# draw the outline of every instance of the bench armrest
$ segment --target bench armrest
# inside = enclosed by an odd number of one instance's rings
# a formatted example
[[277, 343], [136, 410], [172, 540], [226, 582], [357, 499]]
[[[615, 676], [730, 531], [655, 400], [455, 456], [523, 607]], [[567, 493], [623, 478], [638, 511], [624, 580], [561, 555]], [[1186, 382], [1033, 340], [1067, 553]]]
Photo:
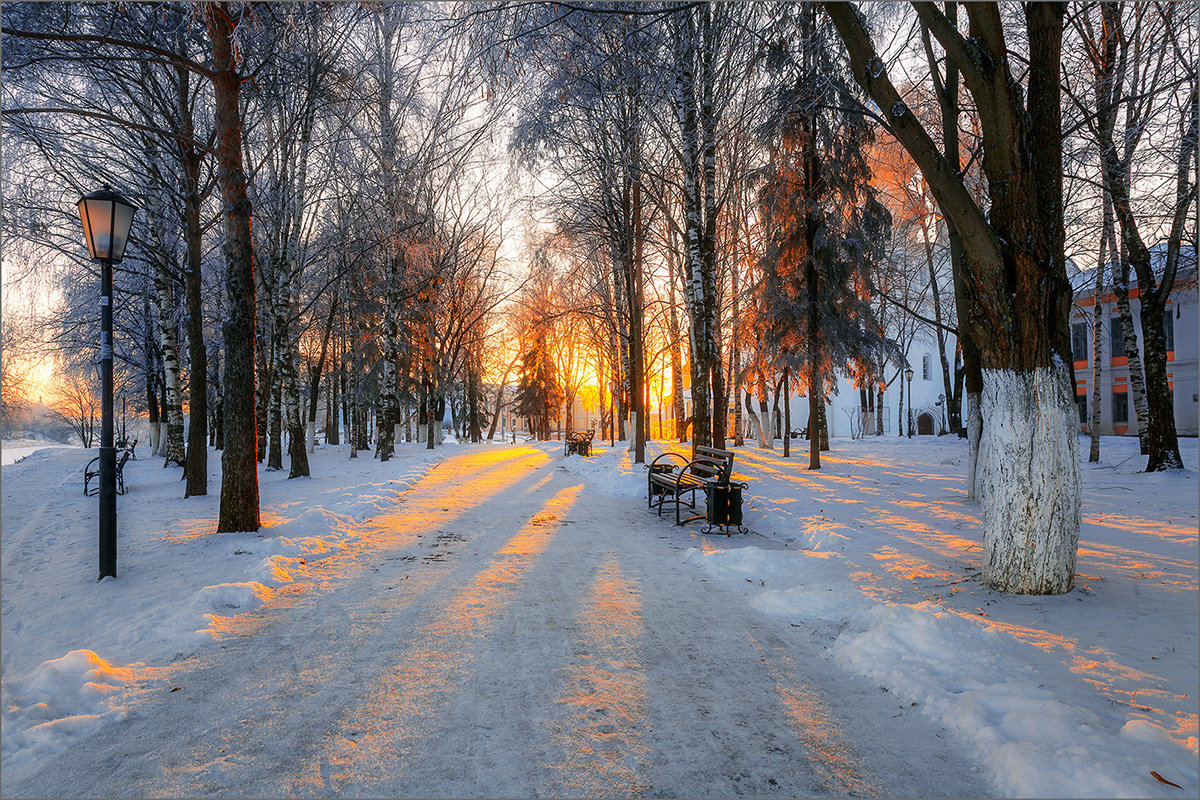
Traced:
[[644, 468], [651, 469], [662, 459], [668, 457], [674, 457], [679, 459], [681, 463], [685, 465], [691, 463], [682, 454], [672, 451], [666, 451], [656, 458], [652, 463]]

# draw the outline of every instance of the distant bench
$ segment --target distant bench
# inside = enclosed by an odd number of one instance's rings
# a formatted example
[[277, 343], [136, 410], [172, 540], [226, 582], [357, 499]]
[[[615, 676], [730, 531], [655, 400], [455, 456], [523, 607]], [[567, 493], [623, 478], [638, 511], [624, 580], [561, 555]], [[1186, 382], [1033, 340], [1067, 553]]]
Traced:
[[[100, 457], [96, 456], [87, 463], [84, 472], [84, 490], [85, 496], [97, 495], [100, 489], [98, 479], [95, 487], [88, 487], [93, 478], [98, 478], [100, 473], [99, 464]], [[115, 470], [117, 490], [117, 494], [126, 494], [126, 489], [123, 479], [123, 469], [126, 463], [131, 457], [133, 453], [132, 449], [127, 449], [122, 451], [116, 462]]]
[[118, 449], [124, 449], [129, 451], [132, 460], [137, 460], [135, 449], [139, 440], [136, 436], [131, 442], [126, 438], [121, 438], [117, 440], [115, 444]]
[[590, 456], [591, 444], [594, 438], [595, 432], [594, 428], [586, 431], [580, 431], [569, 433], [565, 443], [565, 456], [575, 453], [582, 456]]
[[[657, 513], [661, 517], [663, 504], [670, 496], [675, 506], [676, 526], [700, 519], [706, 519], [709, 523], [708, 533], [715, 526], [723, 526], [728, 535], [731, 524], [744, 531], [741, 525], [741, 491], [746, 485], [730, 483], [734, 452], [697, 445], [694, 458], [690, 460], [680, 453], [668, 451], [656, 458], [649, 467], [647, 492], [649, 508], [653, 508], [657, 497]], [[681, 509], [687, 496], [687, 506], [695, 512], [697, 508], [695, 494], [699, 489], [706, 492], [706, 513], [693, 515], [687, 519], [681, 519]], [[668, 458], [676, 459], [679, 463], [659, 463]]]

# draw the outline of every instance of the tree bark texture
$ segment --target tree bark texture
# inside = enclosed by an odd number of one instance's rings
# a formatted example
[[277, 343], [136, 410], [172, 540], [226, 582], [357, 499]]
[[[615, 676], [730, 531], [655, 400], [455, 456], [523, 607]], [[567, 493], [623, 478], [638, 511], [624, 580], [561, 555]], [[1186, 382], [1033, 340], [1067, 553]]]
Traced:
[[961, 179], [896, 91], [854, 6], [827, 2], [825, 6], [847, 48], [856, 80], [875, 100], [897, 137], [921, 169], [945, 217], [956, 227], [964, 248], [968, 304], [959, 309], [960, 327], [973, 327], [978, 333], [983, 382], [981, 455], [983, 468], [984, 580], [997, 590], [1020, 593], [1062, 593], [1071, 589], [1081, 516], [1078, 438], [1070, 362], [1069, 312], [1072, 295], [1065, 271], [1062, 192], [1061, 57], [1064, 6], [1035, 2], [1024, 6], [1029, 46], [1027, 105], [1010, 68], [1000, 11], [994, 4], [968, 4], [969, 37], [964, 37], [933, 3], [914, 3], [918, 15], [958, 68], [978, 107], [991, 206], [985, 216]]
[[208, 6], [206, 20], [212, 42], [218, 173], [224, 207], [227, 310], [223, 331], [225, 349], [224, 394], [224, 443], [218, 532], [237, 531], [257, 531], [260, 525], [256, 450], [257, 446], [255, 404], [256, 291], [251, 230], [251, 205], [247, 195], [241, 148], [240, 81], [231, 40], [236, 23], [227, 2]]

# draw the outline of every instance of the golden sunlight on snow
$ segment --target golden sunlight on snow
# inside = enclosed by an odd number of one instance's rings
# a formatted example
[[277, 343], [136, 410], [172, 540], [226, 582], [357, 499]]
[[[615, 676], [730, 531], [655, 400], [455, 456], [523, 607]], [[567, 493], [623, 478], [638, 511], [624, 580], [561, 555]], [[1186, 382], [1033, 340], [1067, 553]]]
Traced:
[[[414, 742], [437, 715], [440, 706], [450, 701], [457, 678], [470, 668], [475, 656], [474, 637], [486, 636], [488, 628], [506, 610], [522, 580], [557, 532], [557, 522], [576, 499], [583, 486], [579, 485], [560, 491], [512, 537], [497, 550], [489, 566], [470, 579], [462, 590], [449, 599], [443, 611], [406, 642], [398, 643], [397, 666], [387, 671], [364, 705], [346, 711], [344, 727], [354, 734], [331, 736], [324, 745], [329, 765], [327, 790], [377, 769], [401, 772]], [[503, 470], [504, 478], [484, 472], [475, 480], [446, 487], [445, 476], [426, 493], [413, 492], [414, 498], [425, 498], [394, 517], [396, 522], [415, 529], [432, 530], [456, 514], [439, 503], [452, 503], [456, 497], [470, 496], [477, 506], [494, 490], [511, 485], [512, 479], [529, 471], [528, 455], [512, 462], [512, 451], [504, 451], [509, 457], [488, 455], [486, 460], [510, 462], [516, 471]]]
[[801, 739], [823, 784], [818, 793], [837, 796], [880, 796], [881, 790], [866, 779], [861, 757], [848, 736], [842, 731], [835, 718], [816, 692], [804, 683], [790, 656], [782, 652], [769, 652], [762, 643], [750, 636], [750, 641], [774, 680], [776, 695], [787, 712], [794, 731]]
[[639, 588], [624, 576], [616, 559], [611, 553], [603, 561], [576, 620], [580, 632], [576, 638], [573, 661], [568, 665], [555, 703], [566, 712], [551, 723], [555, 759], [546, 765], [554, 776], [548, 785], [538, 787], [538, 796], [598, 796], [616, 793], [631, 796], [641, 795], [646, 787], [635, 769], [649, 749], [642, 737], [648, 730], [646, 675], [640, 656], [639, 638], [643, 631]]

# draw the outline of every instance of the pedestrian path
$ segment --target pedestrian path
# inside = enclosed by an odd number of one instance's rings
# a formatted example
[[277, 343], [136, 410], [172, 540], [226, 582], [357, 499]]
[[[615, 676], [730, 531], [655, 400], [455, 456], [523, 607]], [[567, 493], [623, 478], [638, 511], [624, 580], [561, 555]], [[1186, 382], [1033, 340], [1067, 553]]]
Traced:
[[13, 796], [389, 796], [393, 797], [806, 796], [979, 796], [987, 791], [942, 730], [822, 657], [822, 641], [811, 632], [762, 618], [719, 584], [709, 582], [681, 557], [699, 534], [657, 520], [638, 503], [592, 491], [540, 449], [509, 448], [448, 458], [410, 491], [395, 512], [370, 521], [364, 548], [325, 564], [312, 580], [280, 592], [257, 611], [233, 617], [218, 639], [178, 665], [168, 679], [130, 704], [130, 718], [82, 741], [12, 789]]

